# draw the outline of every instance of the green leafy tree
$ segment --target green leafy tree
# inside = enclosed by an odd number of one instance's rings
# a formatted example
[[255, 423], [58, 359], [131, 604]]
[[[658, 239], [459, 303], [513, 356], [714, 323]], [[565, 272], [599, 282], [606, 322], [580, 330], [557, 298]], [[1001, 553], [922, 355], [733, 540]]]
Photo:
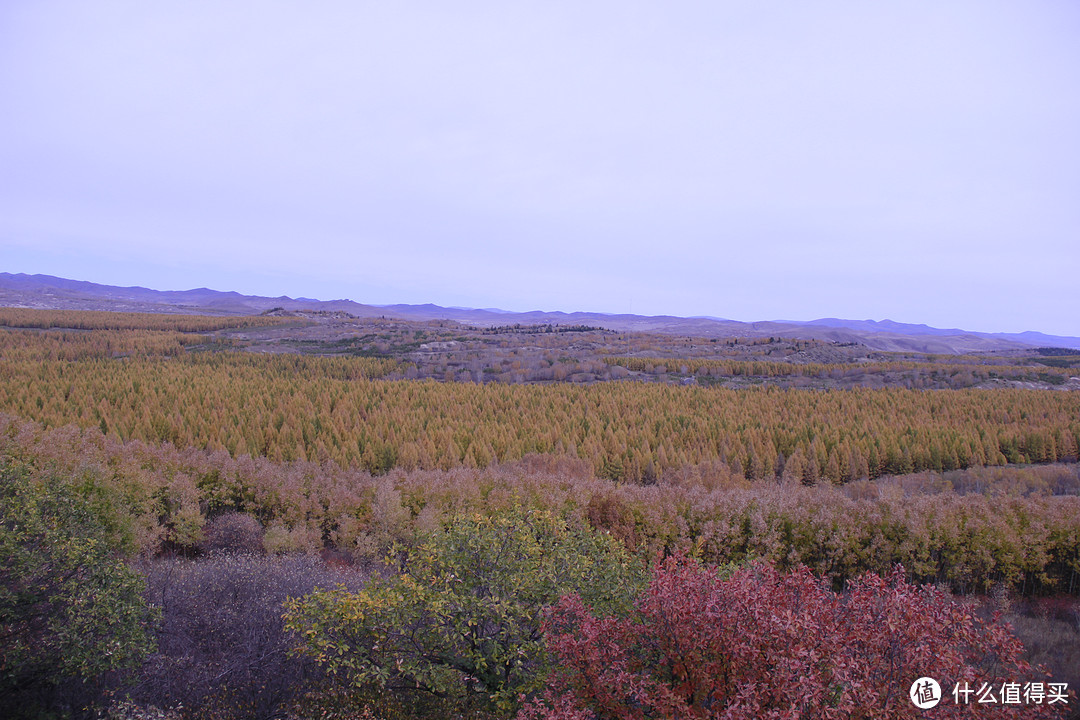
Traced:
[[635, 593], [645, 585], [644, 568], [613, 537], [571, 524], [555, 513], [518, 507], [488, 516], [458, 517], [406, 554], [400, 575], [374, 583], [362, 592], [321, 591], [292, 602], [286, 615], [287, 626], [303, 639], [303, 650], [336, 674], [343, 674], [358, 685], [373, 683], [390, 688], [419, 689], [475, 705], [503, 710], [513, 710], [521, 693], [531, 694], [543, 685], [547, 661], [541, 630], [541, 610], [567, 592], [575, 592], [599, 612], [620, 613], [630, 610]]
[[92, 681], [109, 671], [136, 665], [153, 648], [148, 628], [154, 616], [142, 598], [143, 581], [119, 556], [118, 524], [93, 484], [55, 476], [34, 477], [27, 469], [0, 461], [0, 596], [0, 713], [9, 716], [28, 715], [36, 711], [28, 700], [49, 702], [49, 689], [69, 680]]

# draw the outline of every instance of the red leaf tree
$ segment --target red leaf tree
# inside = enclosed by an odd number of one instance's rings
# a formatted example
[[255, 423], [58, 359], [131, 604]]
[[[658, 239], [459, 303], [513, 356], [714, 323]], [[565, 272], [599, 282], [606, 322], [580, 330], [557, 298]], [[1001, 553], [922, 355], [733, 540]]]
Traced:
[[[1000, 687], [1002, 682], [1046, 681], [1046, 677], [1019, 658], [1023, 647], [1004, 625], [984, 620], [934, 587], [907, 584], [900, 566], [886, 579], [870, 574], [851, 584], [846, 593], [836, 594], [804, 567], [783, 575], [766, 564], [745, 567], [728, 576], [684, 559], [671, 559], [657, 567], [649, 587], [628, 617], [595, 616], [577, 596], [564, 597], [549, 613], [543, 628], [558, 671], [552, 677], [545, 698], [522, 709], [520, 720], [643, 720], [647, 718], [722, 718], [734, 720], [768, 718], [945, 718], [977, 715], [986, 710], [993, 716], [1060, 717], [1066, 706], [1060, 704], [986, 705], [955, 703], [950, 693], [955, 683]], [[937, 679], [944, 697], [934, 710], [918, 710], [907, 694], [913, 682], [924, 675]]]

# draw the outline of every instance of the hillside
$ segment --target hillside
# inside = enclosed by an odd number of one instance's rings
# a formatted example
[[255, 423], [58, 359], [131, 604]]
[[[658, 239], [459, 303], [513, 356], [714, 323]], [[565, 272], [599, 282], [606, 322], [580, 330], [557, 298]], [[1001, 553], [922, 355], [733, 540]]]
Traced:
[[162, 291], [139, 287], [119, 287], [41, 275], [0, 273], [0, 306], [49, 309], [98, 310], [129, 312], [233, 314], [242, 315], [256, 314], [279, 308], [288, 311], [302, 310], [346, 313], [361, 318], [386, 318], [415, 321], [448, 320], [476, 327], [547, 324], [584, 325], [625, 332], [629, 331], [711, 338], [731, 337], [750, 338], [782, 337], [822, 341], [829, 343], [855, 343], [874, 351], [955, 354], [1019, 350], [1036, 345], [1080, 349], [1080, 338], [1055, 336], [1034, 332], [1009, 334], [933, 328], [925, 325], [871, 320], [822, 319], [810, 321], [768, 321], [744, 322], [711, 317], [650, 316], [585, 312], [511, 312], [495, 309], [448, 308], [432, 304], [378, 306], [342, 299], [328, 301], [306, 298], [252, 296], [203, 288], [181, 291]]

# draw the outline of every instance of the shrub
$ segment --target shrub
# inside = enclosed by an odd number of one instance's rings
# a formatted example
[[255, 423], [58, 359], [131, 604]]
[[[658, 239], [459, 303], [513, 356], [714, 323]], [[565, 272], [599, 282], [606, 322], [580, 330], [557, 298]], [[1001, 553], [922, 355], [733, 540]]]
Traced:
[[162, 618], [158, 634], [158, 651], [145, 666], [132, 698], [142, 704], [165, 708], [183, 706], [191, 717], [269, 718], [299, 691], [303, 683], [321, 674], [311, 664], [288, 654], [292, 642], [284, 631], [282, 619], [283, 604], [288, 597], [301, 596], [319, 586], [328, 587], [343, 583], [358, 589], [363, 579], [355, 572], [329, 569], [313, 556], [267, 557], [244, 555], [216, 555], [197, 560], [175, 558], [150, 561], [145, 564], [149, 599], [162, 610]]
[[237, 552], [253, 554], [263, 553], [263, 531], [258, 521], [249, 514], [232, 512], [221, 515], [208, 522], [205, 526], [200, 549], [206, 552]]
[[356, 594], [343, 589], [316, 593], [289, 604], [286, 625], [306, 641], [302, 650], [336, 674], [340, 674], [359, 684], [370, 683], [397, 690], [420, 689], [448, 697], [460, 705], [512, 709], [520, 693], [532, 692], [542, 686], [545, 657], [540, 628], [541, 609], [567, 592], [575, 592], [603, 612], [627, 611], [642, 577], [639, 566], [615, 539], [569, 523], [553, 513], [516, 507], [487, 516], [458, 517], [404, 556], [401, 575], [378, 582]]
[[306, 524], [298, 524], [294, 527], [290, 528], [281, 521], [274, 520], [266, 530], [263, 539], [263, 548], [268, 554], [279, 555], [296, 554], [300, 553], [313, 554], [321, 547], [320, 539], [315, 531]]
[[[1032, 669], [1020, 659], [1021, 645], [1004, 626], [982, 620], [937, 589], [905, 583], [901, 567], [885, 578], [869, 574], [851, 584], [846, 594], [835, 593], [803, 567], [785, 575], [762, 563], [743, 568], [725, 578], [715, 571], [687, 561], [673, 559], [659, 566], [631, 616], [623, 618], [595, 613], [576, 596], [563, 597], [544, 622], [544, 632], [558, 670], [553, 674], [545, 703], [535, 702], [520, 713], [520, 719], [570, 720], [631, 719], [662, 717], [713, 718], [912, 718], [921, 716], [908, 697], [908, 688], [922, 675], [938, 679], [946, 697], [933, 716], [958, 718], [986, 708], [954, 704], [948, 694], [956, 681], [969, 683], [1035, 680]], [[1054, 717], [1061, 706], [1017, 706], [1025, 717]], [[1008, 708], [994, 705], [993, 712], [1008, 714]]]

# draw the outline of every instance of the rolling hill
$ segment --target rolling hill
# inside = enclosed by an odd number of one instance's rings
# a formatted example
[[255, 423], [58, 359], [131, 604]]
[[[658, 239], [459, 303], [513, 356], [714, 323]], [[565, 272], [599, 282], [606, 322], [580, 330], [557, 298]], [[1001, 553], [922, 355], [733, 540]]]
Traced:
[[712, 317], [649, 316], [587, 312], [533, 311], [527, 312], [401, 304], [379, 306], [342, 299], [325, 301], [309, 298], [265, 297], [201, 288], [182, 291], [162, 291], [137, 286], [121, 287], [43, 275], [12, 274], [0, 272], [0, 306], [39, 308], [206, 314], [258, 314], [274, 309], [343, 312], [360, 317], [387, 317], [405, 320], [449, 320], [480, 327], [520, 324], [559, 324], [586, 325], [622, 331], [656, 332], [701, 337], [792, 337], [863, 345], [873, 350], [951, 354], [1019, 350], [1035, 346], [1080, 349], [1080, 338], [1048, 335], [1031, 331], [1020, 333], [993, 333], [935, 328], [926, 325], [901, 323], [890, 320], [854, 320], [826, 318], [809, 321], [772, 321], [744, 322]]

